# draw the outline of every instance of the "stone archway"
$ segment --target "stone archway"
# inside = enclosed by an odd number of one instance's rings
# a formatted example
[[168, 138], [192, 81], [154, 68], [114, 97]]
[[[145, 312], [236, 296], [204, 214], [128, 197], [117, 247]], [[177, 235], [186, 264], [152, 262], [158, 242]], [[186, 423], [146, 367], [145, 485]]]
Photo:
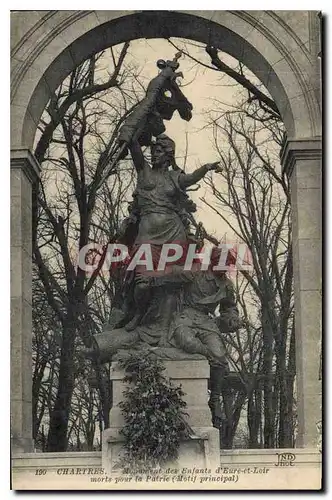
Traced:
[[292, 186], [296, 327], [299, 429], [298, 446], [314, 446], [316, 435], [316, 423], [320, 414], [319, 359], [312, 356], [320, 340], [319, 326], [321, 313], [320, 280], [321, 230], [320, 138], [321, 132], [319, 62], [319, 25], [316, 13], [305, 11], [103, 11], [31, 11], [12, 13], [11, 139], [12, 153], [11, 172], [12, 220], [11, 245], [12, 281], [11, 285], [12, 309], [12, 423], [13, 443], [19, 451], [32, 450], [31, 414], [31, 183], [38, 175], [39, 167], [31, 152], [36, 129], [42, 113], [53, 91], [75, 66], [91, 55], [107, 47], [131, 39], [176, 36], [204, 42], [208, 41], [241, 61], [263, 82], [278, 106], [286, 127], [288, 138], [283, 151], [282, 159], [285, 170], [292, 178]]

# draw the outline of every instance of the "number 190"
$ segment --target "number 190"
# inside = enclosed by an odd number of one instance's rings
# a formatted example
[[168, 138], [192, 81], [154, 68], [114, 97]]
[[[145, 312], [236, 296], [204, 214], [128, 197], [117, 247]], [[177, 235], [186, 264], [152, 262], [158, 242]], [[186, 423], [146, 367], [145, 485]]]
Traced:
[[47, 470], [45, 469], [36, 469], [35, 474], [36, 475], [46, 475]]

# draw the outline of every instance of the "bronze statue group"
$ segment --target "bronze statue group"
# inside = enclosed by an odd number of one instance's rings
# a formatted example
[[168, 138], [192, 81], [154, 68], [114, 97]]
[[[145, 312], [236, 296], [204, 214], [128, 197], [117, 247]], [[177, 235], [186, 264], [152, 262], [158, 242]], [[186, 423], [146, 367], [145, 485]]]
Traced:
[[[167, 265], [163, 271], [148, 271], [141, 264], [126, 273], [123, 291], [123, 304], [121, 312], [116, 311], [118, 321], [110, 320], [111, 326], [106, 325], [103, 332], [95, 336], [95, 347], [82, 350], [86, 358], [98, 356], [101, 362], [111, 361], [120, 350], [134, 350], [148, 352], [158, 357], [172, 359], [185, 359], [189, 357], [205, 357], [210, 363], [210, 396], [209, 403], [214, 427], [220, 428], [225, 417], [223, 410], [229, 414], [230, 406], [227, 402], [227, 386], [225, 380], [229, 371], [222, 334], [238, 330], [241, 326], [232, 283], [224, 270], [216, 269], [221, 249], [214, 248], [211, 253], [212, 257], [207, 267], [198, 258], [189, 269], [185, 266], [183, 257]], [[142, 245], [150, 244], [154, 265], [158, 262], [164, 245], [176, 243], [186, 250], [189, 243], [197, 243], [190, 230], [190, 216], [196, 207], [187, 194], [186, 189], [195, 184], [209, 172], [219, 170], [219, 163], [207, 164], [188, 174], [183, 172], [175, 163], [175, 143], [164, 134], [165, 128], [162, 120], [171, 118], [176, 109], [185, 120], [190, 120], [192, 107], [180, 90], [176, 82], [179, 55], [172, 61], [158, 61], [159, 75], [150, 82], [146, 96], [129, 116], [122, 127], [118, 138], [120, 154], [117, 158], [123, 158], [130, 152], [137, 174], [137, 183], [130, 209], [129, 217], [124, 221], [118, 240], [131, 247], [133, 256]], [[150, 148], [151, 162], [146, 161], [142, 150], [144, 146]], [[224, 405], [219, 401], [223, 395]]]

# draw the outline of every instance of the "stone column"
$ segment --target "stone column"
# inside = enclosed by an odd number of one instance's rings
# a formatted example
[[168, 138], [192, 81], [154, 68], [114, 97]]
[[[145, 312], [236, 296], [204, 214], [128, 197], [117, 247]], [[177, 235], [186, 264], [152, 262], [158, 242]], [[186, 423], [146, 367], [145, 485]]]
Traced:
[[302, 448], [315, 448], [317, 444], [317, 423], [321, 418], [321, 385], [320, 376], [321, 324], [322, 312], [321, 279], [322, 244], [321, 169], [321, 137], [307, 139], [295, 140], [288, 140], [282, 151], [282, 161], [286, 174], [290, 177], [291, 189], [292, 217], [294, 279], [295, 309], [296, 357], [297, 408], [298, 412], [298, 435], [296, 441], [296, 446]]
[[29, 452], [34, 450], [32, 435], [32, 242], [32, 183], [36, 181], [39, 175], [39, 167], [36, 160], [29, 150], [24, 148], [11, 150], [11, 426], [12, 448], [14, 452]]

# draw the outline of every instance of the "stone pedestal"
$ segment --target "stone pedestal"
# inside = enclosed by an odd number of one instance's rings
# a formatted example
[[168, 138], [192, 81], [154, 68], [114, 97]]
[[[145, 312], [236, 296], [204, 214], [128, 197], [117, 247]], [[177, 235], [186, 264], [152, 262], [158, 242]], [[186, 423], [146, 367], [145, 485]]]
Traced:
[[[173, 361], [168, 360], [164, 362], [165, 370], [164, 375], [169, 378], [177, 386], [181, 384], [187, 406], [185, 410], [188, 415], [186, 419], [196, 436], [182, 443], [179, 452], [179, 457], [176, 464], [169, 464], [178, 468], [187, 467], [218, 467], [220, 462], [219, 431], [212, 427], [210, 411], [208, 405], [208, 396], [207, 383], [209, 376], [209, 366], [206, 360], [185, 359]], [[110, 412], [110, 428], [105, 430], [103, 434], [102, 453], [103, 467], [110, 474], [121, 452], [123, 439], [119, 431], [125, 423], [118, 404], [123, 400], [123, 392], [125, 385], [123, 381], [124, 373], [117, 362], [113, 362], [111, 368], [111, 378], [113, 385], [113, 407]]]

